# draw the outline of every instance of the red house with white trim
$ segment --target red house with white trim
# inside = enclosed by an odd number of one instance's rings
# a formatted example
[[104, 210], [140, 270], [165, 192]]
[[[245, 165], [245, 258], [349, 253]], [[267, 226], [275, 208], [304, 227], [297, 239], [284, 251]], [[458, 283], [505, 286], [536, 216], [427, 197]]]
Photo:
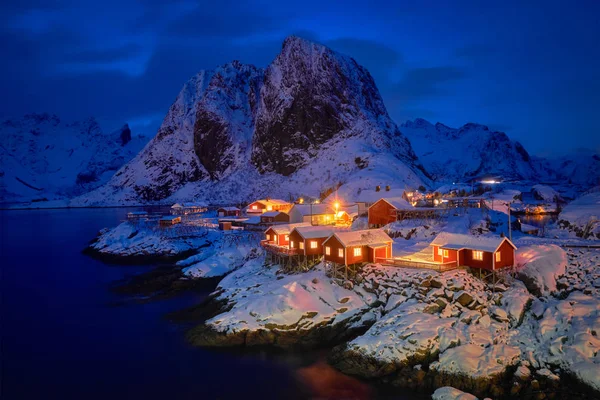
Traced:
[[446, 262], [457, 261], [457, 265], [489, 270], [491, 271], [514, 265], [516, 246], [506, 237], [496, 237], [476, 236], [442, 232], [429, 244], [432, 248], [434, 261], [439, 262]]
[[389, 197], [385, 198], [382, 198], [371, 205], [368, 209], [368, 226], [374, 228], [382, 227], [397, 220], [397, 216], [396, 212], [399, 210], [414, 210], [414, 207], [403, 198], [401, 197]]
[[336, 232], [323, 242], [325, 260], [338, 264], [349, 265], [368, 262], [376, 262], [377, 258], [392, 258], [392, 246], [393, 240], [381, 229]]

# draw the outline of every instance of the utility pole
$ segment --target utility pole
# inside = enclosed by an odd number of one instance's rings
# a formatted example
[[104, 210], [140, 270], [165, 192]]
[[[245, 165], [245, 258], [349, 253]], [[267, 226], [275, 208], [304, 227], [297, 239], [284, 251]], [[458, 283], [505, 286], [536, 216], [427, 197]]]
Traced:
[[512, 237], [511, 220], [511, 202], [508, 202], [508, 223], [509, 239], [512, 243]]

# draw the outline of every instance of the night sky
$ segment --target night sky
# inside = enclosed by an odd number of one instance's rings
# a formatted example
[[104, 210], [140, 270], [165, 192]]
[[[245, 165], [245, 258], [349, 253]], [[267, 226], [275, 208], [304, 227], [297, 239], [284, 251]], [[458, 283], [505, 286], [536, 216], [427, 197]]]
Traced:
[[346, 1], [335, 4], [326, 1], [276, 2], [223, 0], [206, 2], [142, 0], [74, 1], [38, 0], [30, 1], [3, 1], [0, 7], [0, 43], [2, 58], [0, 63], [1, 117], [10, 117], [32, 112], [52, 112], [64, 119], [79, 119], [94, 115], [108, 132], [128, 121], [136, 133], [153, 134], [184, 82], [201, 69], [210, 69], [235, 59], [264, 67], [276, 56], [285, 37], [291, 34], [314, 40], [351, 56], [368, 68], [376, 81], [390, 113], [397, 123], [419, 117], [453, 126], [475, 121], [505, 132], [522, 143], [531, 153], [540, 155], [561, 154], [570, 149], [581, 147], [600, 149], [600, 135], [597, 119], [600, 109], [600, 1], [500, 1], [491, 6], [484, 1]]

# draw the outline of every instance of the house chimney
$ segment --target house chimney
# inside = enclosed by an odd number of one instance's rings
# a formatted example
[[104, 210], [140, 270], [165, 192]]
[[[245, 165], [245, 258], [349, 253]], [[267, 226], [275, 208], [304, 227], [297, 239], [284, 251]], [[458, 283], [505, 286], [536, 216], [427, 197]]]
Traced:
[[380, 185], [377, 185], [375, 190], [377, 191], [375, 192], [380, 192], [380, 188], [381, 190]]
[[390, 190], [390, 185], [386, 185], [385, 189], [388, 193]]

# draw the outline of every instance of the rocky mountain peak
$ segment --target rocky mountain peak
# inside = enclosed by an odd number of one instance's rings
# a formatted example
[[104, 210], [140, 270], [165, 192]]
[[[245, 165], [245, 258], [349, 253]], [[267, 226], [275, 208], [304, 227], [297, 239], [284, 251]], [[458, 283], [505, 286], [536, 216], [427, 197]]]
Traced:
[[118, 142], [122, 145], [120, 146], [124, 146], [131, 141], [132, 137], [131, 136], [131, 131], [129, 126], [127, 123], [117, 131], [118, 135]]

